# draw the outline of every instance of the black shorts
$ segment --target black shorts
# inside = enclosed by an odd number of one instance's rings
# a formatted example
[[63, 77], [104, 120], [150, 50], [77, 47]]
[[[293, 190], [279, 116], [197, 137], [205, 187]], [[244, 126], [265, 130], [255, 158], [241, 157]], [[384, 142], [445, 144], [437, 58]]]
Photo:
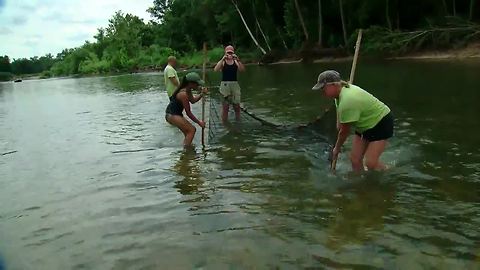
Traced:
[[183, 114], [177, 115], [179, 114], [175, 114], [167, 113], [165, 115], [165, 119], [168, 123], [168, 118], [171, 116], [175, 115], [183, 117]]
[[365, 131], [363, 133], [355, 132], [356, 135], [360, 136], [364, 140], [371, 142], [376, 141], [385, 140], [393, 136], [394, 126], [394, 120], [393, 116], [391, 112], [390, 112], [380, 120], [379, 123], [372, 128]]

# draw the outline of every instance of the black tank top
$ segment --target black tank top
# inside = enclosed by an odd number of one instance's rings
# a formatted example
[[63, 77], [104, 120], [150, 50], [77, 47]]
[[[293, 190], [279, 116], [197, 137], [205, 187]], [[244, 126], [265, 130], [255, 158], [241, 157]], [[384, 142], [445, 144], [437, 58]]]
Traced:
[[234, 61], [232, 65], [228, 65], [225, 61], [224, 64], [222, 71], [222, 81], [237, 81], [237, 72], [238, 68], [235, 62]]
[[183, 116], [183, 112], [184, 108], [182, 102], [176, 99], [177, 94], [181, 91], [177, 90], [170, 97], [170, 101], [167, 107], [165, 112], [168, 114]]

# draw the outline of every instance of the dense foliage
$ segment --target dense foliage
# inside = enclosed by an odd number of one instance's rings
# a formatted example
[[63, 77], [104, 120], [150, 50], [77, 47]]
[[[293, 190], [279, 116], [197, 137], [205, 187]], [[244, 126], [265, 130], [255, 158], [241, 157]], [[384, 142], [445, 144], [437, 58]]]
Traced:
[[18, 74], [43, 73], [43, 77], [79, 74], [93, 74], [113, 72], [136, 71], [143, 69], [160, 69], [170, 54], [180, 58], [180, 64], [187, 66], [200, 66], [203, 60], [201, 49], [204, 42], [208, 44], [210, 61], [215, 62], [222, 54], [222, 47], [227, 44], [234, 44], [243, 59], [259, 59], [267, 55], [283, 55], [307, 48], [344, 48], [350, 52], [356, 36], [356, 30], [360, 28], [366, 29], [364, 39], [364, 52], [384, 54], [397, 54], [426, 49], [439, 49], [460, 46], [480, 38], [480, 26], [476, 23], [480, 18], [480, 4], [473, 0], [367, 0], [197, 0], [154, 0], [149, 10], [153, 20], [145, 22], [136, 16], [119, 11], [114, 14], [105, 28], [99, 28], [94, 42], [88, 42], [77, 48], [65, 49], [54, 57], [50, 54], [37, 58], [11, 60], [6, 56], [0, 58], [0, 72]]

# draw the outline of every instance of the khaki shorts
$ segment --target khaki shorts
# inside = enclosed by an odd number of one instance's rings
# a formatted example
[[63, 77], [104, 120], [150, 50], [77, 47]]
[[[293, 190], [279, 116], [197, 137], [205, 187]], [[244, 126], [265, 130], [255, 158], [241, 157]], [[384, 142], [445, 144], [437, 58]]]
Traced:
[[237, 81], [222, 81], [220, 85], [219, 91], [223, 96], [224, 98], [228, 99], [228, 101], [234, 104], [240, 104], [241, 96], [241, 90], [239, 85]]

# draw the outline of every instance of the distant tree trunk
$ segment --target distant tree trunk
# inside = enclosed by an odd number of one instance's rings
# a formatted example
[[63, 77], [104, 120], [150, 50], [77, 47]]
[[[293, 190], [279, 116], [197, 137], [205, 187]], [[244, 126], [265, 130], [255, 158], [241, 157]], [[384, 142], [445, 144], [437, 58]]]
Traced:
[[318, 7], [319, 15], [319, 19], [318, 24], [319, 22], [318, 29], [319, 33], [318, 38], [318, 43], [319, 47], [322, 47], [323, 25], [322, 11], [321, 0], [318, 0]]
[[389, 13], [389, 0], [386, 0], [386, 7], [385, 12], [387, 23], [389, 29], [392, 30], [392, 26]]
[[285, 49], [288, 50], [288, 47], [286, 43], [284, 38], [283, 37], [279, 28], [277, 26], [276, 28], [277, 32], [280, 38]]
[[271, 47], [270, 47], [268, 39], [263, 30], [259, 22], [258, 17], [256, 13], [255, 4], [257, 3], [253, 2], [252, 4], [254, 16], [255, 18], [256, 24], [260, 32], [264, 39], [265, 43], [268, 48], [269, 51], [271, 51]]
[[397, 9], [397, 13], [396, 28], [398, 30], [400, 30], [400, 21], [399, 12]]
[[456, 16], [456, 1], [455, 0], [451, 1], [453, 2], [453, 16]]
[[442, 0], [442, 2], [446, 16], [447, 15], [449, 14], [447, 5], [446, 0]]
[[232, 1], [232, 2], [240, 16], [242, 21], [250, 36], [256, 45], [261, 51], [265, 56], [266, 52], [261, 46], [260, 46], [258, 42], [253, 35], [244, 18], [242, 14], [235, 1], [233, 0]]
[[294, 1], [296, 8], [300, 21], [301, 24], [303, 29], [306, 41], [310, 40], [309, 39], [309, 36], [304, 22], [303, 17], [301, 13], [299, 5], [297, 0], [294, 0]]
[[269, 51], [271, 51], [271, 46], [270, 48], [269, 42], [267, 37], [263, 31], [257, 17], [255, 16], [257, 26], [265, 41], [266, 45], [267, 46]]
[[344, 43], [346, 47], [347, 44], [347, 35], [345, 21], [344, 19], [343, 4], [342, 0], [339, 0], [339, 4], [341, 20], [343, 33]]
[[475, 0], [470, 0], [470, 9], [469, 16], [469, 20], [472, 20], [473, 18], [473, 12], [474, 8]]
[[[283, 45], [286, 50], [288, 50], [288, 46], [286, 44], [285, 40], [282, 35], [278, 27], [275, 26], [275, 28], [279, 37], [282, 42]], [[268, 4], [267, 5], [267, 1], [264, 1], [265, 7], [270, 18], [274, 17], [273, 16]], [[275, 23], [272, 18], [272, 21], [274, 25], [276, 24]]]

